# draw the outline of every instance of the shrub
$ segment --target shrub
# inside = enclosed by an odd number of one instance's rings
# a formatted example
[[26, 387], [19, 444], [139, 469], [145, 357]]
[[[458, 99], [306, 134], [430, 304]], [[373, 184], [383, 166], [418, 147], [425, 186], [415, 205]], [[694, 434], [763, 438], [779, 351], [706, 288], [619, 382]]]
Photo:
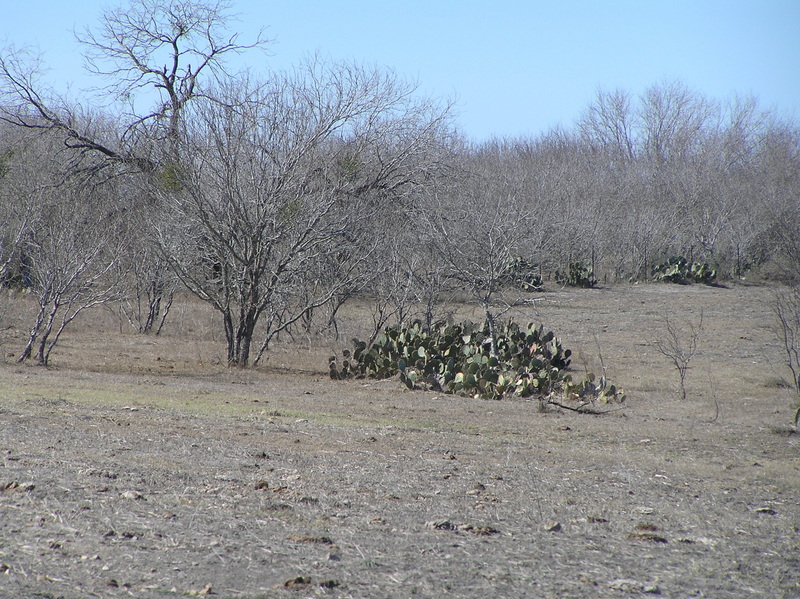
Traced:
[[567, 272], [563, 272], [559, 270], [556, 271], [555, 276], [556, 281], [561, 285], [584, 288], [592, 288], [597, 284], [597, 280], [595, 279], [592, 267], [586, 265], [580, 261], [569, 263]]
[[520, 257], [509, 259], [509, 261], [504, 271], [500, 278], [502, 284], [512, 286], [521, 290], [529, 292], [542, 290], [543, 282], [537, 267]]
[[689, 262], [686, 258], [679, 256], [670, 258], [667, 262], [655, 266], [653, 269], [653, 278], [658, 281], [680, 284], [700, 283], [709, 285], [714, 283], [716, 276], [716, 270], [711, 268], [707, 263]]
[[486, 399], [500, 399], [506, 396], [530, 397], [537, 396], [559, 406], [558, 397], [578, 402], [578, 411], [597, 401], [604, 403], [624, 400], [624, 393], [602, 378], [596, 384], [592, 374], [579, 383], [575, 383], [567, 372], [570, 362], [571, 351], [564, 348], [552, 332], [545, 332], [542, 326], [529, 324], [524, 329], [512, 320], [497, 329], [494, 355], [488, 326], [468, 322], [443, 324], [428, 334], [419, 322], [409, 326], [393, 326], [386, 329], [370, 348], [362, 341], [354, 340], [354, 350], [345, 352], [342, 364], [334, 356], [329, 364], [331, 377], [335, 379], [368, 377], [381, 379], [396, 376], [410, 389], [427, 389]]
[[777, 292], [773, 309], [778, 325], [779, 336], [786, 353], [786, 363], [792, 375], [792, 386], [794, 393], [794, 410], [793, 423], [796, 428], [800, 423], [800, 286], [794, 286], [786, 290]]

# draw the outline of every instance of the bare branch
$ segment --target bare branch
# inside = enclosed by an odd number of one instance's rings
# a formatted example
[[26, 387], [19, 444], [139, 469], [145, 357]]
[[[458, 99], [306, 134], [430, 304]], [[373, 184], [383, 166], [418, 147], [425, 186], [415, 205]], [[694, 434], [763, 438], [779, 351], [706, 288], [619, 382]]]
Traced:
[[[76, 38], [86, 47], [86, 64], [89, 72], [112, 80], [101, 92], [114, 101], [129, 103], [131, 112], [118, 120], [116, 136], [99, 136], [86, 125], [86, 118], [67, 102], [45, 92], [40, 80], [42, 61], [30, 52], [9, 48], [0, 55], [0, 119], [18, 126], [62, 134], [67, 147], [82, 154], [94, 154], [109, 162], [142, 172], [153, 172], [166, 154], [168, 161], [177, 162], [178, 137], [186, 104], [202, 93], [198, 82], [205, 77], [213, 82], [224, 73], [225, 57], [267, 44], [260, 34], [253, 43], [240, 43], [238, 34], [228, 35], [225, 27], [233, 17], [229, 12], [231, 3], [226, 0], [135, 0], [131, 5], [107, 10], [102, 16], [97, 30], [87, 29]], [[142, 110], [143, 103], [156, 103], [150, 110]], [[166, 147], [161, 149], [162, 158], [154, 150], [166, 141]]]
[[679, 373], [681, 393], [683, 401], [687, 397], [685, 381], [690, 362], [697, 353], [699, 339], [703, 330], [703, 312], [701, 309], [698, 325], [688, 321], [688, 333], [677, 327], [667, 316], [664, 320], [667, 336], [656, 340], [654, 344], [660, 353], [671, 360]]

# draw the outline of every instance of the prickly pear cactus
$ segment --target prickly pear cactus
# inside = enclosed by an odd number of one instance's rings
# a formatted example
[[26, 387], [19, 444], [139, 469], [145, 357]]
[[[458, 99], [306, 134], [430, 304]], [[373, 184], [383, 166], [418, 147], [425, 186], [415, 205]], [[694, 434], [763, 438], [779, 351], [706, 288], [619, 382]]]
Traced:
[[655, 266], [653, 269], [653, 276], [654, 280], [664, 282], [686, 285], [693, 283], [698, 283], [710, 285], [714, 283], [717, 274], [715, 269], [711, 268], [707, 263], [690, 262], [685, 258], [681, 256], [676, 256], [671, 258], [666, 262]]
[[540, 291], [543, 286], [542, 278], [537, 267], [521, 257], [516, 257], [509, 260], [500, 278], [501, 283], [527, 292]]
[[594, 377], [575, 384], [567, 372], [570, 362], [571, 351], [563, 347], [552, 331], [545, 331], [542, 325], [529, 324], [524, 328], [510, 320], [497, 328], [494, 353], [488, 326], [469, 322], [444, 324], [428, 333], [419, 322], [406, 326], [388, 327], [369, 348], [364, 342], [354, 340], [354, 350], [345, 350], [341, 364], [335, 356], [330, 361], [331, 378], [337, 379], [367, 377], [380, 379], [396, 376], [408, 389], [427, 389], [486, 399], [500, 399], [507, 396], [532, 397], [551, 397], [559, 393], [568, 400], [585, 401], [621, 401], [625, 395], [603, 379], [594, 384]]
[[557, 270], [555, 274], [556, 281], [561, 285], [583, 288], [593, 288], [597, 283], [592, 267], [587, 265], [580, 261], [570, 262], [566, 272]]

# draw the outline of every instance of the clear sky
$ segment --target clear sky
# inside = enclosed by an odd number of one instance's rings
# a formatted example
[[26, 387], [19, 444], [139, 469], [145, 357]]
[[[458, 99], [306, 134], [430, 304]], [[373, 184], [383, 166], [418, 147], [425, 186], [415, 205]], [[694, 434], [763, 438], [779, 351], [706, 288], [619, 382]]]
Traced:
[[[251, 38], [261, 26], [272, 41], [269, 56], [253, 54], [251, 67], [257, 72], [290, 67], [310, 53], [390, 67], [399, 74], [416, 80], [424, 94], [455, 98], [460, 128], [476, 142], [495, 136], [537, 135], [555, 126], [571, 127], [599, 89], [621, 88], [637, 95], [658, 82], [678, 80], [711, 99], [724, 100], [734, 94], [758, 96], [763, 108], [774, 108], [783, 116], [800, 120], [800, 0], [392, 0], [234, 0], [234, 9], [241, 17], [232, 27]], [[95, 23], [103, 5], [117, 2], [37, 0], [33, 3], [7, 2], [0, 14], [0, 44], [31, 45], [39, 48], [52, 69], [48, 77], [59, 88], [72, 81], [77, 89], [85, 84], [79, 48], [71, 30]]]

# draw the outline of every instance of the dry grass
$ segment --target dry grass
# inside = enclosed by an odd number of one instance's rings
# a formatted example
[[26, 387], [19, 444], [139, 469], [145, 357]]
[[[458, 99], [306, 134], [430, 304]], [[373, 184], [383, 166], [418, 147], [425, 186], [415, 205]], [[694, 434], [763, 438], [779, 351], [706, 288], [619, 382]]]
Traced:
[[[224, 348], [211, 313], [194, 301], [183, 300], [163, 337], [145, 337], [124, 331], [114, 313], [96, 311], [92, 328], [69, 330], [52, 357], [52, 369], [13, 364], [27, 329], [20, 299], [0, 305], [4, 365], [0, 366], [0, 510], [0, 596], [161, 596], [165, 595], [379, 597], [620, 597], [657, 592], [664, 597], [799, 597], [800, 438], [790, 426], [791, 399], [769, 308], [771, 290], [761, 287], [710, 288], [645, 285], [548, 293], [512, 315], [517, 321], [541, 320], [575, 352], [573, 368], [600, 371], [602, 358], [611, 380], [625, 387], [629, 401], [603, 418], [536, 410], [536, 402], [513, 400], [496, 402], [404, 391], [396, 381], [330, 381], [325, 359], [341, 345], [321, 339], [282, 340], [262, 368], [230, 371], [223, 364]], [[704, 310], [704, 331], [686, 379], [687, 400], [681, 401], [677, 371], [653, 345], [667, 316], [672, 322]], [[340, 323], [343, 338], [364, 334], [364, 311], [351, 307]]]

